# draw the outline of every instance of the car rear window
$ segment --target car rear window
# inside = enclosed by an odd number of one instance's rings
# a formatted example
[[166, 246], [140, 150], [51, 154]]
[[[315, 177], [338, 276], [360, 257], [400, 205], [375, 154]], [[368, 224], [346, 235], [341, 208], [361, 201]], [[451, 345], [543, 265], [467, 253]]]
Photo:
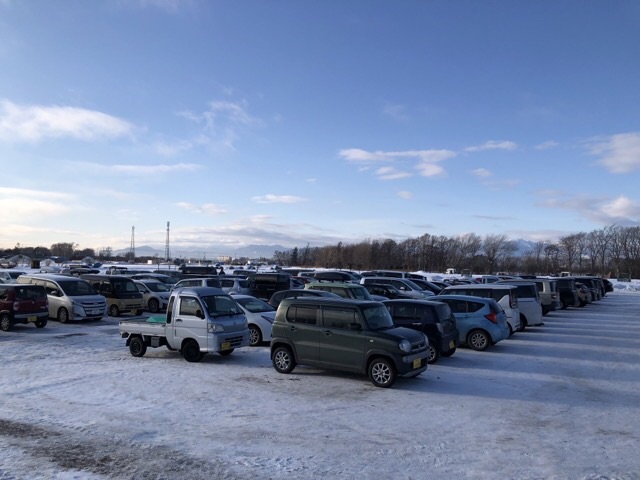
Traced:
[[537, 288], [533, 285], [517, 285], [515, 293], [518, 298], [537, 298]]
[[16, 289], [16, 299], [21, 300], [40, 299], [46, 297], [46, 293], [43, 287], [34, 285], [24, 285]]

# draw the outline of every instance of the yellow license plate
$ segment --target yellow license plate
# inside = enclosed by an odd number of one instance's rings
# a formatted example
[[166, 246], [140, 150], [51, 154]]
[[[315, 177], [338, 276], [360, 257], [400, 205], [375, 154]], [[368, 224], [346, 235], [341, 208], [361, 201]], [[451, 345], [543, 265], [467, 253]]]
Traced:
[[37, 317], [35, 316], [30, 316], [27, 318], [28, 322], [35, 322], [37, 321]]
[[450, 341], [449, 345], [450, 349], [456, 348], [455, 347], [455, 343], [452, 339], [452, 341]]
[[230, 342], [223, 342], [220, 347], [222, 351], [223, 350], [227, 350], [231, 348]]
[[412, 365], [414, 369], [420, 368], [421, 364], [421, 359], [415, 359]]

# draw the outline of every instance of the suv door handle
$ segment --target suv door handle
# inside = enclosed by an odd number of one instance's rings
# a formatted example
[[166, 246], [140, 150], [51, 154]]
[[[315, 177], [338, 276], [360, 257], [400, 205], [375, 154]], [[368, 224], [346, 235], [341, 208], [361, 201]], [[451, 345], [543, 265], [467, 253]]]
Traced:
[[323, 333], [327, 336], [328, 336], [332, 335], [332, 331], [330, 330], [324, 330]]

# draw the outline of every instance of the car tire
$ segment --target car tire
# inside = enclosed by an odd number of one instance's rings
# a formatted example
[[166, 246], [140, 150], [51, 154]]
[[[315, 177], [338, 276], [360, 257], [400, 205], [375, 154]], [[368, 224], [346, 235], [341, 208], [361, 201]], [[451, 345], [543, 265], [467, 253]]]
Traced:
[[232, 354], [234, 350], [232, 347], [231, 349], [224, 350], [217, 352], [222, 356], [228, 356]]
[[441, 352], [441, 355], [444, 357], [450, 357], [456, 352], [456, 348], [455, 347], [445, 352]]
[[370, 362], [368, 368], [368, 375], [370, 380], [374, 386], [382, 388], [389, 388], [395, 383], [396, 377], [396, 373], [394, 365], [388, 359], [381, 357], [377, 357]]
[[111, 305], [109, 308], [108, 313], [109, 311], [109, 316], [114, 317], [119, 317], [120, 315], [120, 311], [117, 305]]
[[518, 330], [518, 332], [524, 332], [528, 324], [527, 320], [525, 316], [521, 314], [520, 317], [520, 327]]
[[275, 349], [272, 356], [272, 362], [274, 369], [280, 373], [284, 374], [288, 374], [294, 369], [296, 365], [294, 357], [292, 352], [290, 348], [284, 346], [280, 346]]
[[157, 313], [159, 310], [159, 303], [157, 299], [153, 298], [148, 301], [148, 309], [150, 313]]
[[182, 349], [182, 354], [184, 358], [187, 362], [198, 362], [202, 359], [203, 355], [200, 351], [199, 344], [194, 339], [189, 339], [183, 344]]
[[511, 324], [508, 324], [509, 333], [509, 337], [511, 337], [514, 333], [513, 326], [512, 328]]
[[39, 320], [35, 322], [35, 326], [38, 328], [43, 328], [47, 325], [48, 321], [46, 318], [45, 319]]
[[440, 356], [440, 354], [439, 350], [430, 343], [428, 349], [429, 347], [429, 353], [427, 358], [429, 364], [433, 364], [437, 362]]
[[0, 318], [0, 330], [7, 332], [11, 330], [13, 325], [12, 324], [10, 315], [6, 314], [3, 314]]
[[135, 357], [141, 357], [145, 354], [147, 349], [147, 345], [141, 337], [138, 336], [131, 338], [129, 345], [130, 354]]
[[467, 343], [470, 348], [477, 351], [483, 351], [487, 349], [491, 343], [491, 339], [487, 333], [481, 330], [473, 330], [468, 334], [467, 339]]
[[62, 323], [66, 323], [69, 319], [69, 313], [67, 309], [65, 308], [60, 308], [57, 313], [57, 318], [58, 322]]
[[255, 347], [255, 346], [259, 346], [263, 341], [263, 337], [259, 327], [258, 327], [254, 325], [250, 325], [249, 328], [250, 333], [249, 334], [250, 346]]

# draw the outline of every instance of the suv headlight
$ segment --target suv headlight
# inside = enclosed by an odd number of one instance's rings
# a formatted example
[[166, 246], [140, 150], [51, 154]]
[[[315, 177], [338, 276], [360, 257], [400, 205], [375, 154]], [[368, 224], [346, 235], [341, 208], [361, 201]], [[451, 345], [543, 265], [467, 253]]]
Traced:
[[208, 326], [208, 332], [211, 333], [222, 332], [225, 330], [224, 329], [223, 325], [214, 323], [209, 323]]
[[399, 345], [400, 350], [406, 353], [412, 352], [411, 351], [411, 343], [407, 340], [405, 339], [400, 342]]

